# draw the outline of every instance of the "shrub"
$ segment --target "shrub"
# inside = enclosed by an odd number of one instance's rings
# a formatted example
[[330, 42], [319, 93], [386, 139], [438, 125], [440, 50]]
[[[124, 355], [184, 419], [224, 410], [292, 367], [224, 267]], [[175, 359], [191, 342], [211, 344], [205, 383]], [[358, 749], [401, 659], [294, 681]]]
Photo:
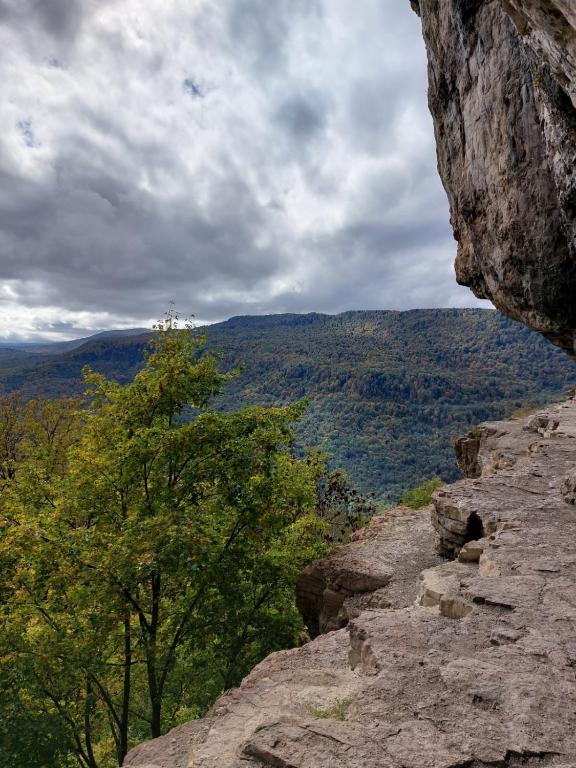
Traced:
[[433, 492], [443, 484], [442, 480], [438, 477], [435, 477], [410, 490], [405, 491], [401, 499], [402, 505], [414, 509], [419, 509], [431, 503]]

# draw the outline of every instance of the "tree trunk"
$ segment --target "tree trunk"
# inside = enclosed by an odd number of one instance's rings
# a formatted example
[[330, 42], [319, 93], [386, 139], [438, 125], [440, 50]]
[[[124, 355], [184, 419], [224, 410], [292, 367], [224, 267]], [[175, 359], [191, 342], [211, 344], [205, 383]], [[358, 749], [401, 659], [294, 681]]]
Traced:
[[147, 662], [148, 683], [151, 709], [151, 737], [155, 738], [161, 735], [162, 690], [159, 684], [157, 652], [157, 636], [159, 623], [161, 583], [160, 575], [156, 573], [151, 576], [151, 617], [149, 625], [146, 650]]
[[124, 620], [124, 669], [123, 692], [122, 707], [119, 738], [118, 749], [118, 762], [121, 767], [128, 750], [129, 711], [131, 688], [131, 662], [132, 664], [130, 609], [126, 605]]

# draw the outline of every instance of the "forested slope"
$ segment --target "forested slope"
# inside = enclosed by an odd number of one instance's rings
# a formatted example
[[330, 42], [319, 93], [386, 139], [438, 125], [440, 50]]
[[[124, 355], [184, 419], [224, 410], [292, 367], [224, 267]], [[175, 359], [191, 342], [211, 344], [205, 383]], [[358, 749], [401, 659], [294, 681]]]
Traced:
[[[209, 346], [221, 353], [224, 369], [244, 365], [241, 375], [228, 384], [222, 400], [226, 409], [249, 403], [279, 404], [305, 398], [310, 402], [308, 412], [297, 429], [304, 443], [321, 447], [333, 454], [333, 465], [345, 467], [360, 488], [394, 500], [403, 490], [436, 473], [448, 481], [458, 477], [450, 440], [483, 420], [503, 417], [528, 404], [544, 403], [562, 395], [576, 380], [575, 364], [539, 336], [489, 310], [437, 310], [349, 312], [334, 316], [316, 314], [239, 317], [208, 327]], [[80, 371], [85, 364], [126, 382], [141, 365], [146, 336], [95, 339], [74, 350], [57, 356], [29, 356], [25, 362], [10, 360], [0, 371], [0, 388], [4, 391], [21, 390], [24, 396], [75, 394], [81, 391]]]

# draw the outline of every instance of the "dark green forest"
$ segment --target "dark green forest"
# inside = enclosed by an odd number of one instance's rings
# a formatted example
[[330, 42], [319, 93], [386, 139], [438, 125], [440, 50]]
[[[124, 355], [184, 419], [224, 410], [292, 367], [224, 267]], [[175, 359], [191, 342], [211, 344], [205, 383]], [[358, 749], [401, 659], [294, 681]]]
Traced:
[[[480, 421], [505, 417], [522, 408], [534, 406], [561, 397], [576, 380], [574, 363], [540, 336], [488, 309], [439, 309], [433, 310], [348, 312], [335, 316], [316, 314], [237, 317], [206, 328], [209, 348], [221, 355], [223, 370], [243, 366], [241, 374], [228, 384], [218, 405], [225, 411], [249, 404], [281, 405], [307, 398], [308, 410], [295, 429], [302, 444], [318, 446], [331, 455], [331, 466], [344, 468], [362, 492], [374, 491], [379, 498], [396, 501], [404, 490], [436, 475], [449, 482], [459, 477], [451, 446], [452, 440]], [[147, 335], [93, 338], [77, 348], [61, 351], [53, 344], [49, 353], [37, 346], [35, 351], [0, 349], [0, 391], [20, 391], [24, 397], [76, 395], [82, 391], [81, 370], [85, 364], [125, 384], [141, 366]]]

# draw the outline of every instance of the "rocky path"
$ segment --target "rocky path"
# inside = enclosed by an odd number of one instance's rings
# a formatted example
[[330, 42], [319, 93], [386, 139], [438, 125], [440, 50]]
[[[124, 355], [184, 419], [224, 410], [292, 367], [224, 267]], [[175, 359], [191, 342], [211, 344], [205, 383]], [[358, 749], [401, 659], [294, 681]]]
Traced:
[[576, 766], [576, 508], [573, 469], [576, 465], [576, 401], [571, 401], [527, 420], [486, 425], [459, 443], [458, 453], [472, 475], [481, 475], [438, 490], [432, 516], [440, 550], [459, 559], [438, 561], [431, 548], [432, 534], [428, 514], [399, 511], [376, 520], [357, 540], [308, 570], [300, 581], [300, 599], [317, 631], [348, 621], [348, 626], [321, 635], [301, 648], [273, 654], [256, 667], [237, 690], [221, 698], [208, 717], [140, 747], [129, 755], [125, 765], [154, 768], [464, 768], [531, 766]]

